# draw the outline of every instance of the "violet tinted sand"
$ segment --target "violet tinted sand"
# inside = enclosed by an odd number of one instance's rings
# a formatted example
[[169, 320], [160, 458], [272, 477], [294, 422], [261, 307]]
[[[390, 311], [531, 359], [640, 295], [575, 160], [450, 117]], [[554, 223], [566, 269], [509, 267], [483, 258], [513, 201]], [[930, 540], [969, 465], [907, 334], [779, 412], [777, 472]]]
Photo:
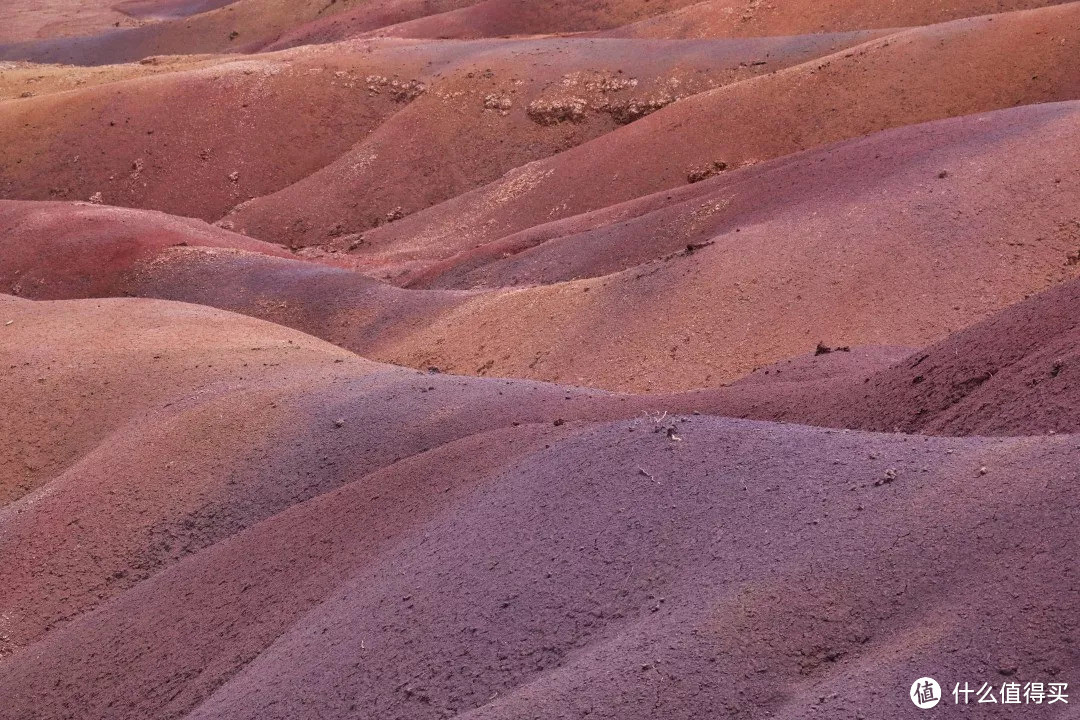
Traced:
[[1076, 477], [1080, 471], [1080, 196], [1080, 3], [1045, 0], [876, 1], [571, 0], [13, 0], [0, 9], [0, 670], [0, 720], [250, 720], [658, 718], [896, 718], [918, 713], [907, 693], [916, 677], [941, 681], [943, 710], [998, 717], [1069, 717], [1069, 706], [953, 708], [952, 683], [1079, 683]]

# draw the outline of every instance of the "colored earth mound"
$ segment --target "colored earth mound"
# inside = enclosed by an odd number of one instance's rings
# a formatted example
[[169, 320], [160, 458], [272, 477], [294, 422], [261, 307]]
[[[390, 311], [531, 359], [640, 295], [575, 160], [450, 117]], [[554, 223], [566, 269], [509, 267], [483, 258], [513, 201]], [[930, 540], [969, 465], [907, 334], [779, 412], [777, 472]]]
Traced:
[[[930, 676], [940, 683], [940, 716], [1073, 718], [1080, 675], [1076, 478], [1080, 468], [1080, 2], [1053, 0], [789, 0], [10, 0], [0, 10], [0, 662], [0, 720], [231, 720], [882, 719], [917, 716], [911, 683]], [[960, 688], [987, 685], [999, 703], [966, 702]]]

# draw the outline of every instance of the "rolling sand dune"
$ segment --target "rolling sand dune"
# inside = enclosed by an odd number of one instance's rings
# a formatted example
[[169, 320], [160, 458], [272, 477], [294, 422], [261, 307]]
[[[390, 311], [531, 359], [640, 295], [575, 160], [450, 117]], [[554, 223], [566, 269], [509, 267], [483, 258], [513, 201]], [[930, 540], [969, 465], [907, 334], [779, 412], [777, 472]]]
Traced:
[[[544, 415], [534, 386], [383, 371], [335, 349], [268, 325], [186, 306], [130, 300], [6, 304], [17, 323], [4, 329], [9, 349], [48, 332], [44, 350], [57, 363], [87, 350], [74, 324], [115, 348], [131, 337], [171, 366], [165, 384], [199, 357], [175, 342], [196, 318], [221, 328], [220, 340], [203, 334], [192, 348], [231, 360], [216, 386], [191, 397], [180, 384], [171, 407], [154, 405], [127, 431], [97, 445], [37, 496], [6, 506], [5, 541], [16, 548], [3, 572], [20, 578], [11, 629], [51, 620], [58, 625], [28, 650], [17, 650], [0, 664], [0, 690], [16, 716], [63, 717], [73, 702], [92, 717], [353, 717], [357, 706], [375, 707], [381, 717], [515, 717], [607, 707], [631, 717], [699, 717], [705, 709], [767, 707], [777, 717], [801, 717], [810, 704], [837, 713], [884, 717], [909, 701], [891, 689], [922, 673], [1040, 675], [1072, 666], [1058, 639], [1075, 614], [1073, 593], [1044, 579], [1071, 558], [1075, 438], [941, 440], [832, 431], [698, 416], [671, 417], [663, 433], [654, 419], [529, 424]], [[124, 393], [147, 365], [131, 356], [84, 370], [113, 381], [88, 406]], [[1050, 618], [1054, 627], [1001, 621], [1004, 606]], [[18, 574], [47, 542], [52, 573]], [[66, 613], [95, 609], [61, 621], [45, 601], [67, 592]], [[558, 392], [549, 394], [547, 415], [573, 405]], [[945, 648], [944, 660], [919, 661]]]
[[[313, 20], [347, 10], [359, 0], [241, 0], [223, 5], [215, 0], [199, 3], [206, 10], [190, 17], [178, 17], [157, 22], [148, 22], [135, 18], [103, 31], [91, 32], [81, 27], [75, 32], [38, 32], [39, 39], [28, 41], [26, 33], [15, 34], [9, 38], [22, 41], [0, 44], [0, 59], [83, 65], [99, 65], [136, 61], [155, 55], [239, 52], [248, 47], [261, 47], [275, 40], [283, 33]], [[167, 0], [157, 0], [148, 7], [172, 5], [184, 14], [186, 2], [172, 3]], [[14, 13], [23, 18], [27, 15], [25, 5], [29, 0], [18, 0]], [[83, 5], [82, 0], [51, 0], [63, 6]], [[108, 19], [118, 14], [114, 9]], [[189, 9], [202, 9], [192, 4]]]
[[696, 43], [552, 39], [517, 41], [482, 41], [451, 45], [462, 60], [435, 77], [425, 77], [429, 90], [393, 116], [330, 165], [273, 194], [244, 203], [226, 218], [227, 225], [252, 235], [296, 246], [323, 244], [347, 245], [355, 239], [338, 240], [477, 188], [522, 165], [563, 151], [637, 120], [681, 98], [820, 56], [867, 39], [862, 32], [801, 38], [777, 38]]
[[1064, 4], [1068, 0], [972, 0], [944, 3], [933, 0], [911, 0], [901, 3], [866, 2], [862, 0], [833, 0], [825, 3], [812, 0], [797, 0], [793, 2], [764, 2], [760, 0], [707, 0], [610, 30], [604, 34], [621, 37], [731, 37], [785, 35], [876, 28], [895, 28], [934, 24], [963, 18]]
[[696, 0], [595, 0], [591, 2], [578, 2], [574, 0], [551, 0], [541, 3], [523, 3], [512, 0], [484, 0], [442, 13], [429, 15], [373, 31], [374, 34], [419, 38], [470, 38], [576, 32], [607, 29], [620, 26], [661, 13], [691, 5]]
[[[1074, 220], [1080, 176], [1075, 157], [1058, 149], [1080, 142], [1080, 110], [1075, 102], [1032, 106], [899, 129], [733, 172], [612, 210], [597, 222], [585, 215], [576, 234], [571, 221], [560, 224], [555, 237], [485, 265], [469, 254], [425, 279], [450, 289], [403, 290], [327, 264], [269, 257], [275, 253], [227, 232], [207, 243], [196, 234], [182, 247], [178, 236], [153, 244], [154, 256], [128, 254], [124, 242], [111, 252], [118, 264], [93, 270], [112, 292], [202, 303], [285, 324], [383, 361], [462, 374], [500, 375], [632, 391], [673, 391], [720, 385], [765, 364], [807, 352], [821, 340], [831, 345], [926, 345], [1051, 285], [1077, 276], [1080, 229]], [[78, 288], [78, 264], [64, 259], [81, 248], [73, 232], [28, 266], [19, 250], [0, 262], [1, 275], [30, 298], [84, 297], [92, 293]], [[14, 222], [15, 247], [33, 247], [37, 233]], [[516, 281], [529, 285], [520, 289], [454, 290], [463, 285], [509, 285]], [[13, 202], [5, 213], [19, 220], [36, 206]], [[164, 216], [139, 215], [149, 229]], [[65, 206], [55, 205], [55, 222], [64, 224]]]
[[[1069, 59], [1077, 53], [1078, 33], [1059, 31], [1080, 24], [1080, 4], [1075, 3], [1034, 11], [962, 21], [909, 31], [870, 42], [835, 55], [689, 98], [560, 155], [516, 169], [494, 183], [366, 235], [372, 252], [393, 246], [437, 256], [462, 250], [541, 224], [687, 183], [694, 174], [707, 173], [715, 162], [737, 167], [887, 128], [1016, 105], [1080, 97], [1080, 77]], [[1008, 47], [1024, 47], [1024, 53], [1004, 54]]]
[[[283, 188], [332, 162], [425, 89], [420, 75], [433, 69], [439, 58], [401, 43], [385, 43], [377, 48], [361, 47], [330, 55], [294, 51], [293, 57], [261, 56], [97, 85], [0, 104], [0, 133], [6, 141], [0, 150], [0, 191], [8, 198], [87, 200], [100, 193], [99, 200], [110, 204], [151, 208], [215, 221], [239, 202]], [[201, 109], [193, 116], [178, 115], [174, 108], [190, 105]]]
[[[1075, 144], [1079, 117], [1075, 103], [1028, 107], [897, 130], [695, 184], [683, 192], [704, 195], [634, 218], [585, 234], [551, 241], [501, 264], [510, 280], [523, 268], [528, 282], [594, 274], [600, 277], [476, 295], [409, 340], [378, 352], [380, 360], [466, 372], [487, 365], [493, 373], [629, 390], [671, 390], [720, 384], [763, 364], [811, 350], [819, 340], [832, 345], [922, 345], [972, 323], [1034, 291], [1075, 276], [1077, 159], [1059, 149]], [[830, 213], [820, 213], [821, 201], [830, 203]]]
[[[1045, 0], [551, 0], [9, 0], [0, 18], [0, 720], [766, 720], [893, 720], [910, 717], [1079, 718], [1077, 480], [1080, 464], [1080, 3]], [[939, 707], [924, 714], [912, 681], [930, 676], [940, 683]], [[984, 682], [1000, 702], [978, 703]]]

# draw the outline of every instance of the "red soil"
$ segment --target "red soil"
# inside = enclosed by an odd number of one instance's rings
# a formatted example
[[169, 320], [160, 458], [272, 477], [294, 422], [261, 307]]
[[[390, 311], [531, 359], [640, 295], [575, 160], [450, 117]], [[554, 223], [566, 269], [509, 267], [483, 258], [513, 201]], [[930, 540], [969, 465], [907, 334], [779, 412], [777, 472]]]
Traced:
[[[1080, 142], [1080, 108], [1074, 103], [1040, 105], [906, 128], [714, 177], [675, 193], [652, 196], [590, 218], [559, 224], [553, 238], [508, 258], [474, 268], [476, 256], [468, 253], [428, 283], [465, 284], [554, 283], [511, 291], [403, 290], [320, 263], [181, 247], [142, 260], [128, 255], [122, 267], [94, 271], [118, 293], [206, 303], [288, 325], [374, 358], [418, 368], [436, 367], [454, 373], [514, 376], [623, 390], [659, 392], [721, 385], [760, 366], [811, 350], [820, 339], [831, 345], [924, 345], [980, 320], [1034, 292], [1078, 274], [1071, 257], [1080, 243], [1074, 219], [1080, 180], [1073, 157], [1057, 150]], [[47, 284], [61, 287], [75, 268], [59, 255], [37, 271]], [[16, 252], [6, 262], [6, 275], [32, 297], [41, 281], [23, 273]], [[194, 237], [188, 245], [209, 245]]]
[[[296, 246], [324, 244], [346, 247], [356, 239], [337, 240], [447, 200], [497, 179], [509, 170], [552, 155], [602, 135], [684, 97], [747, 78], [772, 69], [797, 64], [866, 39], [862, 33], [808, 37], [685, 43], [565, 39], [454, 43], [441, 56], [434, 51], [448, 46], [416, 46], [418, 51], [441, 59], [441, 72], [422, 75], [427, 90], [332, 163], [277, 192], [243, 204], [226, 218], [227, 225], [249, 234]], [[750, 65], [746, 58], [767, 58], [766, 64]]]
[[[1077, 680], [1076, 478], [1080, 464], [1080, 86], [1080, 3], [1000, 1], [512, 0], [11, 0], [0, 16], [0, 82], [0, 720], [487, 719], [901, 718], [918, 715], [907, 695], [913, 679], [931, 675], [943, 684], [942, 715], [1073, 718]], [[1069, 683], [1072, 704], [951, 709], [953, 683]], [[32, 58], [67, 59], [85, 67], [32, 64]], [[162, 53], [142, 63], [88, 66]]]
[[741, 37], [797, 34], [875, 28], [895, 28], [934, 24], [969, 17], [1063, 4], [1068, 0], [966, 0], [962, 2], [941, 3], [936, 0], [910, 0], [900, 3], [867, 2], [863, 0], [831, 0], [827, 2], [812, 0], [798, 0], [783, 3], [740, 0], [705, 0], [670, 12], [611, 30], [604, 34], [622, 37]]
[[[373, 53], [368, 46], [312, 57], [297, 49], [288, 57], [269, 55], [107, 83], [0, 104], [0, 133], [7, 141], [0, 148], [0, 193], [9, 198], [87, 200], [99, 192], [103, 203], [148, 208], [215, 221], [240, 202], [281, 189], [327, 165], [403, 107], [410, 98], [388, 92], [370, 94], [366, 78], [373, 73], [416, 83], [433, 58], [399, 43], [383, 44]], [[176, 113], [177, 107], [198, 107], [191, 115]]]
[[168, 248], [187, 246], [234, 249], [285, 257], [290, 255], [277, 246], [225, 231], [200, 221], [146, 211], [139, 211], [81, 203], [0, 201], [0, 243], [5, 257], [0, 275], [0, 290], [14, 295], [43, 299], [60, 299], [122, 295], [121, 279], [138, 263], [149, 260]]
[[[1080, 35], [1056, 36], [1055, 29], [1080, 23], [1080, 4], [1074, 3], [1039, 10], [957, 22], [899, 33], [819, 60], [697, 95], [571, 150], [514, 171], [498, 181], [370, 234], [370, 249], [418, 248], [437, 258], [541, 224], [687, 183], [689, 175], [720, 161], [734, 168], [831, 142], [897, 126], [1023, 104], [1080, 98], [1080, 73], [1068, 59], [1080, 51]], [[1023, 48], [1023, 52], [1007, 52], [1007, 48]]]
[[698, 0], [594, 0], [588, 3], [577, 0], [550, 0], [540, 3], [522, 3], [515, 0], [481, 0], [443, 13], [430, 15], [376, 30], [374, 34], [418, 38], [471, 38], [572, 32], [607, 29], [624, 25], [664, 12], [692, 5]]

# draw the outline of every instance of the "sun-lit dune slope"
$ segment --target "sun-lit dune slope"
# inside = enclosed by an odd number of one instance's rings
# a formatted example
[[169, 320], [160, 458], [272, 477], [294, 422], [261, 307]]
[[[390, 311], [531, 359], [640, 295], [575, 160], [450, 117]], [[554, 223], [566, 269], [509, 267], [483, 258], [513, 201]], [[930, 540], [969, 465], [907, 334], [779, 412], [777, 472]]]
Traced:
[[340, 239], [467, 192], [496, 179], [509, 170], [578, 145], [641, 118], [681, 98], [830, 53], [867, 39], [862, 33], [800, 37], [697, 42], [629, 41], [559, 38], [436, 44], [424, 49], [435, 57], [450, 54], [456, 62], [440, 73], [423, 77], [429, 89], [332, 163], [281, 191], [242, 204], [227, 219], [228, 224], [254, 236], [292, 245], [333, 244], [347, 248], [356, 238]]
[[1038, 10], [962, 21], [917, 29], [874, 41], [819, 60], [693, 96], [567, 152], [514, 170], [498, 181], [368, 234], [365, 252], [376, 254], [398, 250], [437, 259], [540, 224], [684, 184], [724, 162], [729, 169], [887, 128], [1023, 104], [1080, 97], [1080, 73], [1071, 59], [1080, 51], [1080, 32], [1062, 32], [1062, 28], [1080, 28], [1080, 2]]
[[188, 247], [229, 249], [282, 257], [291, 257], [290, 253], [277, 246], [225, 231], [201, 221], [154, 212], [102, 206], [87, 203], [37, 202], [0, 200], [0, 246], [5, 256], [0, 268], [0, 292], [37, 299], [65, 299], [123, 295], [126, 291], [124, 279], [138, 263], [151, 260], [167, 248]]
[[868, 2], [864, 0], [789, 0], [785, 2], [769, 2], [761, 0], [706, 0], [653, 17], [606, 31], [607, 35], [623, 37], [729, 37], [783, 35], [856, 29], [909, 27], [950, 21], [962, 18], [1063, 4], [1069, 0], [964, 0], [960, 2], [941, 2], [937, 0], [908, 0], [904, 2]]
[[981, 435], [996, 436], [1048, 435], [1080, 432], [1080, 409], [1074, 381], [1080, 360], [1077, 356], [1079, 325], [1074, 313], [1080, 293], [1080, 280], [1072, 280], [1011, 306], [924, 349], [879, 346], [863, 347], [832, 347], [823, 344], [813, 353], [787, 359], [758, 369], [726, 387], [655, 398], [674, 407], [727, 416], [876, 431], [961, 436]]
[[[458, 373], [507, 376], [634, 391], [673, 391], [720, 385], [765, 364], [811, 351], [820, 340], [830, 345], [927, 345], [1055, 283], [1077, 276], [1080, 230], [1075, 219], [1080, 183], [1076, 157], [1059, 149], [1080, 143], [1080, 108], [1075, 102], [1031, 106], [893, 130], [730, 173], [556, 225], [551, 236], [504, 259], [468, 253], [420, 277], [435, 289], [402, 289], [326, 263], [278, 257], [256, 245], [245, 248], [229, 232], [212, 241], [156, 243], [141, 256], [125, 254], [125, 243], [102, 240], [98, 257], [115, 257], [113, 264], [75, 264], [63, 259], [79, 252], [79, 232], [53, 237], [34, 264], [21, 263], [22, 250], [0, 256], [0, 290], [30, 297], [85, 296], [78, 267], [92, 267], [106, 293], [184, 300], [236, 311], [296, 328], [381, 361]], [[39, 235], [13, 224], [6, 243], [16, 248], [37, 247]], [[0, 217], [23, 218], [36, 205], [8, 202]], [[68, 210], [59, 204], [49, 210], [61, 225]], [[524, 283], [521, 289], [456, 287]], [[143, 213], [148, 234], [161, 216]]]
[[942, 439], [867, 434], [692, 415], [657, 415], [610, 421], [613, 398], [529, 383], [429, 375], [376, 365], [286, 329], [190, 305], [130, 299], [56, 302], [4, 301], [0, 348], [20, 369], [6, 391], [40, 410], [4, 434], [5, 444], [49, 436], [51, 453], [68, 452], [66, 434], [44, 434], [38, 413], [81, 418], [123, 402], [133, 416], [114, 420], [40, 489], [1, 508], [4, 584], [0, 694], [10, 717], [86, 718], [353, 718], [361, 706], [384, 718], [519, 718], [604, 708], [628, 718], [697, 718], [726, 709], [795, 719], [823, 711], [834, 716], [896, 717], [912, 677], [1005, 673], [1019, 678], [1053, 676], [1075, 662], [1059, 638], [1076, 623], [1076, 596], [1057, 574], [1076, 552], [1074, 478], [1080, 461], [1074, 438]]
[[[102, 30], [100, 21], [91, 27], [80, 24], [68, 32], [38, 32], [39, 39], [29, 40], [25, 31], [0, 37], [0, 59], [83, 65], [98, 65], [136, 61], [153, 55], [237, 52], [253, 47], [261, 47], [277, 39], [283, 33], [316, 19], [346, 11], [364, 0], [243, 0], [216, 7], [222, 3], [213, 0], [203, 3], [194, 2], [186, 9], [205, 10], [189, 17], [178, 17], [158, 21], [120, 16], [121, 26]], [[19, 18], [36, 17], [37, 13], [27, 13], [26, 0], [17, 0], [11, 14]], [[163, 7], [173, 5], [173, 14], [185, 15], [184, 2], [176, 3], [163, 0], [159, 4]], [[83, 5], [82, 0], [49, 0], [56, 4]], [[111, 19], [118, 11], [109, 9], [107, 17]], [[82, 18], [81, 6], [77, 17]]]
[[97, 195], [107, 204], [143, 207], [215, 221], [240, 202], [281, 189], [332, 162], [425, 89], [421, 76], [439, 67], [441, 53], [390, 40], [375, 46], [356, 46], [336, 52], [310, 53], [301, 48], [286, 55], [256, 56], [104, 84], [0, 103], [0, 194], [7, 198], [87, 200]]
[[508, 264], [505, 281], [521, 272], [532, 282], [581, 274], [599, 277], [475, 295], [409, 339], [373, 353], [380, 359], [418, 367], [430, 364], [462, 372], [486, 365], [491, 373], [631, 390], [673, 390], [720, 384], [767, 363], [811, 350], [819, 340], [834, 345], [923, 345], [973, 323], [1035, 291], [1077, 275], [1075, 257], [1080, 241], [1075, 214], [1080, 175], [1075, 156], [1060, 150], [1080, 142], [1080, 109], [1075, 102], [1034, 106], [899, 129], [697, 183], [678, 194], [643, 199], [621, 219], [592, 232], [549, 241]]
[[[832, 424], [880, 430], [955, 435], [1018, 435], [1054, 432], [1080, 433], [1080, 409], [1075, 382], [1080, 367], [1080, 325], [1076, 311], [1080, 297], [1080, 282], [1072, 281], [1011, 307], [974, 327], [952, 334], [943, 341], [914, 354], [893, 368], [874, 374], [832, 418]], [[1080, 222], [1073, 220], [1073, 231], [1080, 234]]]

